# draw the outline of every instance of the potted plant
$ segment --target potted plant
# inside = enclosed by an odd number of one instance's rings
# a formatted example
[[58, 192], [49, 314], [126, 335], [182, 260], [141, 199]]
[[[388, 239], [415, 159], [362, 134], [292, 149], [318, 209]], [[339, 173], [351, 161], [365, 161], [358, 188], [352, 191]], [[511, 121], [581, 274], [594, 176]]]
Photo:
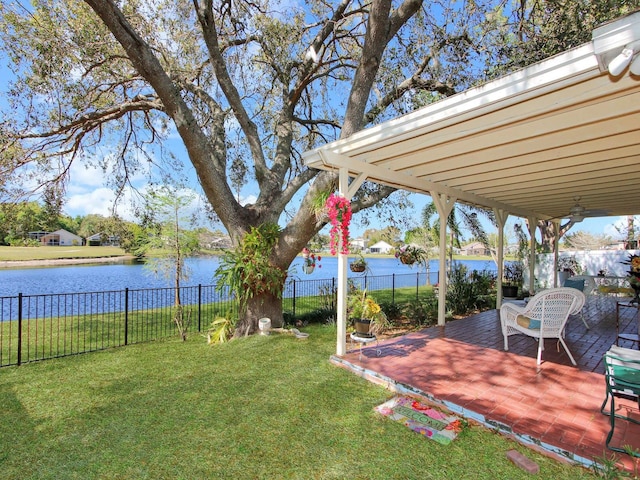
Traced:
[[319, 263], [321, 259], [321, 256], [316, 256], [309, 248], [305, 247], [302, 251], [303, 263], [302, 267], [302, 271], [306, 274], [311, 274], [317, 265], [319, 269], [320, 267]]
[[367, 267], [367, 263], [362, 254], [361, 252], [356, 259], [352, 262], [350, 264], [350, 268], [352, 272], [360, 273], [365, 271]]
[[409, 245], [404, 245], [397, 248], [395, 253], [395, 257], [399, 259], [403, 264], [411, 266], [416, 263], [426, 264], [429, 260], [427, 251], [420, 247]]
[[558, 260], [558, 281], [560, 286], [563, 285], [567, 278], [580, 274], [582, 272], [582, 268], [574, 257], [570, 256], [565, 257], [560, 257]]
[[632, 304], [636, 304], [640, 305], [640, 256], [635, 254], [629, 254], [628, 260], [619, 263], [629, 266], [628, 275], [628, 281], [630, 285], [634, 292], [634, 298], [629, 302]]
[[355, 334], [363, 337], [372, 335], [372, 330], [374, 330], [374, 324], [378, 323], [382, 324], [386, 322], [386, 315], [382, 311], [380, 306], [373, 297], [367, 295], [366, 290], [355, 292], [348, 297], [347, 308], [348, 316], [353, 322], [355, 330]]
[[507, 297], [512, 298], [517, 297], [519, 287], [522, 285], [524, 273], [524, 264], [520, 261], [512, 261], [514, 262], [505, 263], [503, 274], [502, 293], [503, 297]]

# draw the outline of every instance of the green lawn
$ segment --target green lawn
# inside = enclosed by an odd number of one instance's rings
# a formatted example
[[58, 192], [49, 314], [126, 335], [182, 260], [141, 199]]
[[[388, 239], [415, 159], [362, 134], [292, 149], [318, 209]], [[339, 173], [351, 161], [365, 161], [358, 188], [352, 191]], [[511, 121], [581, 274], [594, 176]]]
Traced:
[[558, 463], [476, 425], [462, 432], [454, 443], [445, 447], [375, 413], [372, 409], [393, 394], [329, 363], [328, 359], [335, 347], [335, 327], [315, 326], [304, 329], [311, 334], [306, 341], [287, 335], [255, 336], [211, 348], [197, 333], [184, 343], [174, 339], [0, 369], [0, 469], [3, 479], [281, 479], [529, 479], [533, 477], [513, 465], [504, 454], [513, 447], [540, 464], [541, 473], [535, 478], [554, 479], [595, 478], [582, 468]]
[[125, 251], [118, 247], [97, 246], [93, 247], [83, 246], [52, 246], [22, 247], [0, 246], [0, 261], [17, 261], [40, 260], [77, 258], [90, 258], [120, 256], [127, 255]]

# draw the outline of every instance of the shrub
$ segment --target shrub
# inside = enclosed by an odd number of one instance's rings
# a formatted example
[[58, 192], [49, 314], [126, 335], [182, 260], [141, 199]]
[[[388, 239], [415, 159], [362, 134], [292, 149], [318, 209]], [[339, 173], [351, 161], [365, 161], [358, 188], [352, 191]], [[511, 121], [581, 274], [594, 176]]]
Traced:
[[335, 312], [337, 301], [337, 286], [333, 285], [322, 285], [319, 289], [319, 294], [320, 298], [321, 308]]
[[388, 320], [393, 322], [401, 318], [403, 315], [402, 307], [398, 304], [386, 301], [388, 302], [380, 302], [380, 306], [382, 311], [386, 314]]
[[336, 311], [332, 308], [320, 307], [314, 310], [298, 315], [294, 319], [291, 314], [285, 314], [285, 325], [293, 325], [297, 326], [306, 325], [312, 323], [321, 324], [328, 323], [332, 323], [335, 321]]
[[403, 314], [409, 319], [413, 325], [420, 326], [427, 326], [437, 323], [438, 313], [438, 304], [436, 296], [429, 296], [419, 300], [415, 300], [405, 305], [403, 309]]
[[492, 272], [475, 270], [469, 273], [467, 267], [461, 264], [455, 263], [450, 274], [446, 300], [448, 310], [457, 315], [462, 315], [477, 310], [483, 310], [489, 308], [493, 302], [492, 297], [492, 293], [496, 278]]

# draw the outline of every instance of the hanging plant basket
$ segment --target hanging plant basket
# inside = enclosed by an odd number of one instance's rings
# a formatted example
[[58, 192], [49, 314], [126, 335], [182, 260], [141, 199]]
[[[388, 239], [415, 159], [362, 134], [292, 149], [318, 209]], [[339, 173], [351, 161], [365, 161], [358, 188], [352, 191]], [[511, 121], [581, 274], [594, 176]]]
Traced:
[[400, 255], [399, 260], [400, 258], [401, 263], [407, 265], [412, 265], [415, 263], [415, 259], [412, 256], [408, 255]]
[[303, 273], [307, 274], [311, 274], [314, 271], [315, 267], [314, 265], [303, 265], [302, 268]]
[[366, 267], [365, 265], [352, 263], [351, 262], [350, 267], [351, 271], [356, 273], [363, 272], [365, 271]]

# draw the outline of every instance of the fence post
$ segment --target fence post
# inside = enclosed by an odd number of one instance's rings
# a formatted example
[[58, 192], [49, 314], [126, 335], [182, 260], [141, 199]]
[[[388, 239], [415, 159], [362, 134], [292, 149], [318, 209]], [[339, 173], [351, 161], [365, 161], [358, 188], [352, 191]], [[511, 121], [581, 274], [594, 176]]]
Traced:
[[395, 273], [393, 273], [392, 276], [392, 304], [395, 305]]
[[416, 301], [420, 300], [419, 299], [419, 272], [417, 272], [416, 275]]
[[22, 346], [22, 318], [23, 308], [22, 301], [23, 303], [22, 293], [18, 293], [18, 333], [17, 356], [17, 364], [21, 366]]
[[[337, 309], [337, 294], [335, 282], [336, 282], [336, 278], [332, 276], [331, 294], [332, 310], [334, 313]], [[337, 322], [337, 317], [336, 320]]]
[[128, 314], [129, 310], [128, 306], [129, 300], [129, 288], [127, 288], [129, 287], [125, 288], [125, 314], [124, 335], [124, 345], [128, 345]]
[[296, 313], [296, 281], [297, 280], [293, 279], [293, 293], [292, 312], [292, 319], [295, 319]]
[[198, 332], [201, 332], [201, 320], [202, 300], [202, 285], [198, 283]]

